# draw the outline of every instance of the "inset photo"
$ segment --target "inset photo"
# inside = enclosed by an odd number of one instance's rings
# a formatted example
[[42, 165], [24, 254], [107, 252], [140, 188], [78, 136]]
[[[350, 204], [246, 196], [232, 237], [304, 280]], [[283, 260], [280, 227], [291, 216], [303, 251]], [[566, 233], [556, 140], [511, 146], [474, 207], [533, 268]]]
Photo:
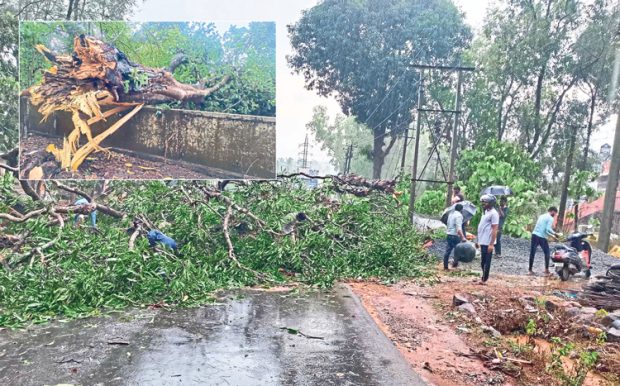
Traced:
[[276, 177], [275, 22], [224, 23], [220, 22], [21, 22], [19, 31], [20, 117], [20, 179], [269, 179]]

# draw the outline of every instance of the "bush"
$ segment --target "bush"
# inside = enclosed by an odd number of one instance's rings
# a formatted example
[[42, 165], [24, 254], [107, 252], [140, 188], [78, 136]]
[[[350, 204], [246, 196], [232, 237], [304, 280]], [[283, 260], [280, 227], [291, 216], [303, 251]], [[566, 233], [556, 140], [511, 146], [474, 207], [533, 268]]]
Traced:
[[[534, 221], [540, 213], [544, 211], [550, 200], [548, 196], [537, 191], [541, 185], [542, 173], [540, 165], [531, 159], [528, 154], [515, 144], [508, 142], [500, 142], [490, 139], [482, 149], [475, 149], [464, 151], [457, 164], [457, 169], [459, 184], [467, 191], [469, 201], [477, 202], [479, 193], [485, 188], [492, 185], [508, 185], [515, 194], [507, 199], [510, 212], [503, 227], [503, 233], [519, 237], [524, 237], [528, 235], [526, 226]], [[476, 229], [481, 216], [481, 210], [479, 210], [469, 224]]]
[[424, 214], [436, 216], [441, 214], [445, 208], [446, 190], [437, 190], [427, 189], [423, 193], [417, 201], [416, 199], [415, 208], [416, 212]]

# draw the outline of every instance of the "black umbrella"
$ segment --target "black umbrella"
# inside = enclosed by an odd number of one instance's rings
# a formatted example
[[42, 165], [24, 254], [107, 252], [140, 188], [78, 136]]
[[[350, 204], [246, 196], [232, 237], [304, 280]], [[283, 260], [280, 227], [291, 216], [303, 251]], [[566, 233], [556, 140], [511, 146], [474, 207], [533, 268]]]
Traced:
[[494, 186], [490, 186], [482, 190], [481, 195], [487, 194], [491, 194], [497, 196], [508, 196], [513, 194], [512, 190], [507, 186], [503, 186], [495, 185]]
[[444, 224], [447, 224], [447, 220], [450, 213], [454, 212], [456, 204], [461, 204], [463, 207], [462, 213], [463, 217], [463, 221], [466, 222], [470, 220], [475, 214], [477, 210], [476, 206], [472, 203], [468, 201], [462, 201], [455, 204], [445, 209], [442, 215], [441, 220]]

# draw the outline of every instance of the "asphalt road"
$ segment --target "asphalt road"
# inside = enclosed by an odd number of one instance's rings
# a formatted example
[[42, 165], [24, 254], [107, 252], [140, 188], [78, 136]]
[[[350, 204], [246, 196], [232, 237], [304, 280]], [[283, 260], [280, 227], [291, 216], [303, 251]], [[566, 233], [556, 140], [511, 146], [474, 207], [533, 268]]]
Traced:
[[39, 385], [45, 384], [136, 385], [424, 385], [395, 347], [378, 328], [346, 285], [339, 285], [331, 291], [299, 294], [278, 292], [246, 291], [229, 294], [218, 304], [192, 309], [178, 309], [171, 311], [160, 309], [123, 311], [111, 316], [84, 319], [63, 323], [57, 322], [23, 331], [0, 331], [0, 384]]

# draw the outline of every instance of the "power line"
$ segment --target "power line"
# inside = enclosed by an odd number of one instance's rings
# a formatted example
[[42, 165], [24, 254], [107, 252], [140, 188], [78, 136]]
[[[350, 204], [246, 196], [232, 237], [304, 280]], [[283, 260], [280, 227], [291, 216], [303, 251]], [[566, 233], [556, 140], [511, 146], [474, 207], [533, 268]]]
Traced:
[[[398, 83], [402, 80], [404, 75], [409, 68], [409, 66], [406, 66], [402, 73], [400, 75], [397, 79], [397, 81], [390, 87], [389, 87], [387, 92], [383, 99], [377, 105], [371, 114], [367, 117], [363, 123], [366, 124], [379, 108], [385, 101]], [[415, 56], [411, 59], [414, 61], [421, 55], [422, 51], [417, 51]]]

